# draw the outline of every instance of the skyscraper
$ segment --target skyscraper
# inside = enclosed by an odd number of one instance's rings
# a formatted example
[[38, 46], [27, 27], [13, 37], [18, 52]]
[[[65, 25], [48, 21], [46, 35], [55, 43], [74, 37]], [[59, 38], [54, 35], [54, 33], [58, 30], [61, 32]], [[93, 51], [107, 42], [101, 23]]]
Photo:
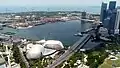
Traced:
[[114, 34], [119, 34], [120, 32], [119, 31], [120, 27], [119, 29], [120, 25], [120, 8], [118, 8], [117, 11], [115, 24], [115, 29], [114, 27], [115, 31]]
[[86, 19], [86, 12], [82, 12], [82, 19]]
[[116, 17], [117, 13], [116, 6], [116, 1], [110, 1], [109, 4], [109, 8], [107, 10], [107, 3], [102, 3], [101, 10], [100, 20], [103, 24], [103, 27], [107, 28], [109, 33], [110, 34], [114, 34], [116, 25], [115, 21], [116, 23]]
[[114, 34], [115, 30], [114, 31], [115, 27], [116, 15], [117, 10], [116, 9], [116, 1], [110, 1], [109, 3], [109, 7], [107, 16], [110, 17], [109, 26], [108, 31], [109, 29], [109, 34]]
[[106, 17], [108, 18], [104, 19], [103, 27], [108, 29], [109, 27], [110, 17]]
[[111, 15], [110, 18], [109, 25], [109, 29], [108, 29], [110, 34], [114, 34], [115, 29], [114, 31], [115, 26], [116, 16], [116, 10], [114, 10]]
[[[100, 20], [101, 22], [104, 22], [104, 20], [107, 16], [107, 3], [102, 3], [101, 7], [101, 11]], [[105, 23], [103, 23], [103, 24], [104, 24]]]
[[109, 10], [114, 10], [116, 7], [116, 1], [110, 1], [109, 4]]

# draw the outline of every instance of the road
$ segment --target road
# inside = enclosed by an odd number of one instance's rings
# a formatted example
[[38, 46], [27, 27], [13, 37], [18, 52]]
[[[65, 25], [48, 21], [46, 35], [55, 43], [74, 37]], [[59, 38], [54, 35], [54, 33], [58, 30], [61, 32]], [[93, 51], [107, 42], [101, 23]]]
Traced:
[[30, 67], [28, 62], [24, 56], [23, 51], [22, 53], [22, 48], [21, 48], [18, 46], [20, 54], [21, 54], [21, 57], [26, 66], [26, 68], [30, 68]]
[[70, 49], [69, 49], [62, 55], [56, 60], [53, 62], [54, 63], [50, 65], [46, 68], [54, 68], [64, 61], [70, 59], [68, 58], [74, 54], [75, 51], [76, 53], [76, 49], [77, 50], [83, 46], [87, 41], [90, 37], [90, 35], [89, 34], [85, 34], [85, 35], [72, 46], [71, 47]]

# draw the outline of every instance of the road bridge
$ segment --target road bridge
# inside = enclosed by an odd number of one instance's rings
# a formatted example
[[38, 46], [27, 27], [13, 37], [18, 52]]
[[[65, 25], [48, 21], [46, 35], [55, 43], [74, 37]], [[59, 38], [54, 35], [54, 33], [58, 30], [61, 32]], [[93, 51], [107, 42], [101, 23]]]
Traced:
[[90, 39], [90, 35], [89, 34], [85, 34], [82, 38], [77, 41], [74, 45], [69, 48], [71, 49], [69, 49], [62, 55], [50, 65], [46, 68], [54, 68], [64, 61], [70, 59], [68, 58], [74, 54], [74, 52], [75, 52], [83, 46], [84, 46], [85, 43]]

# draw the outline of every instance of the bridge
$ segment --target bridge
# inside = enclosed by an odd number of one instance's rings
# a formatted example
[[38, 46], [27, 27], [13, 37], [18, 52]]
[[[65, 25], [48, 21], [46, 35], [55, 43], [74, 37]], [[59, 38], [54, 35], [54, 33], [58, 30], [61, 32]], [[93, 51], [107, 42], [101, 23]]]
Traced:
[[82, 47], [83, 47], [86, 42], [90, 39], [90, 35], [89, 34], [85, 34], [82, 38], [77, 41], [74, 45], [69, 48], [71, 49], [69, 49], [62, 55], [50, 65], [46, 68], [54, 68], [64, 61], [70, 59], [68, 58], [74, 54], [74, 52], [75, 52]]
[[79, 19], [82, 21], [91, 22], [95, 22], [95, 20], [85, 19]]

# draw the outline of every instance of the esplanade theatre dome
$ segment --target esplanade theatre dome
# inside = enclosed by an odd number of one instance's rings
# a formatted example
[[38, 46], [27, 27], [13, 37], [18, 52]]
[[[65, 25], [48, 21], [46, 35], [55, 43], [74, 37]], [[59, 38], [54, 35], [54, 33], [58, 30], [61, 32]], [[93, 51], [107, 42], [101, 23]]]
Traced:
[[55, 40], [49, 40], [47, 41], [42, 45], [46, 48], [57, 50], [60, 50], [64, 48], [63, 44], [59, 41]]
[[[42, 56], [44, 52], [44, 47], [42, 45], [38, 44], [33, 44], [29, 49], [28, 51], [27, 49], [26, 56], [28, 59], [34, 59], [38, 58]], [[30, 45], [31, 45], [31, 44], [30, 43]], [[29, 46], [29, 45], [28, 44], [28, 46]]]

